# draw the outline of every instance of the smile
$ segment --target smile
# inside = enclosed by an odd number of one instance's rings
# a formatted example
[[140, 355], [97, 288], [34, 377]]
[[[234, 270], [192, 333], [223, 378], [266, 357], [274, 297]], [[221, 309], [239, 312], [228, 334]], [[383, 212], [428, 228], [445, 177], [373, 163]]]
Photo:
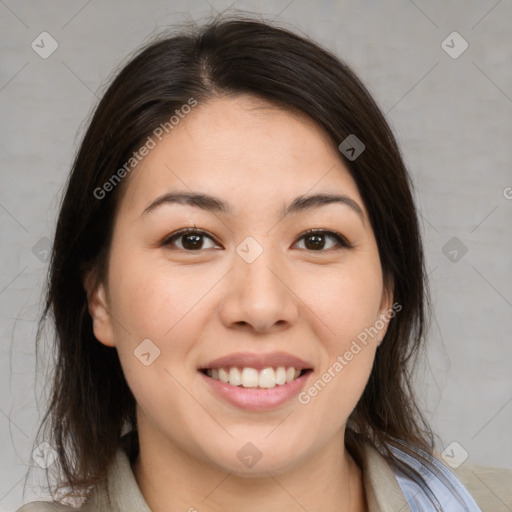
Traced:
[[[311, 369], [299, 370], [293, 367], [280, 367], [274, 368], [270, 366], [259, 371], [254, 368], [248, 367], [241, 368], [231, 367], [232, 368], [208, 369], [201, 369], [198, 373], [215, 397], [239, 409], [248, 411], [261, 412], [273, 409], [288, 403], [303, 390], [309, 377], [313, 373]], [[283, 374], [286, 381], [282, 384], [278, 383], [283, 381]], [[233, 375], [233, 385], [231, 381], [231, 375]]]
[[239, 367], [205, 369], [201, 370], [204, 374], [213, 379], [230, 385], [236, 387], [270, 389], [287, 384], [298, 378], [309, 370], [305, 369], [298, 369], [294, 367], [288, 367], [280, 366], [278, 367], [268, 367], [258, 371], [257, 369], [251, 367], [237, 368]]

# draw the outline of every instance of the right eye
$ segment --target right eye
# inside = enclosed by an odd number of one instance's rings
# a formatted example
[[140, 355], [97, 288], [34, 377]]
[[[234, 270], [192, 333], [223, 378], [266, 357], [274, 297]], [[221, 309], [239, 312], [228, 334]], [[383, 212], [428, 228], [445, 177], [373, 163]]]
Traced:
[[213, 242], [216, 243], [214, 239], [204, 231], [196, 228], [185, 228], [166, 237], [162, 242], [162, 246], [168, 247], [173, 246], [177, 247], [177, 248], [187, 252], [196, 252], [206, 248], [207, 249], [214, 247], [204, 247], [204, 238], [208, 239]]

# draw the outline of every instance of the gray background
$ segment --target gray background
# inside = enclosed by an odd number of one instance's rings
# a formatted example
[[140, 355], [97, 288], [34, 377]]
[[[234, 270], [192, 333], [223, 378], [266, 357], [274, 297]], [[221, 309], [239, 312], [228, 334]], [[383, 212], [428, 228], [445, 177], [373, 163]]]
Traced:
[[[417, 200], [422, 213], [427, 260], [435, 309], [429, 340], [428, 358], [418, 375], [418, 387], [427, 414], [440, 438], [440, 451], [455, 440], [475, 463], [512, 467], [511, 421], [512, 417], [512, 261], [511, 256], [512, 170], [512, 4], [511, 0], [459, 1], [331, 1], [281, 0], [272, 2], [235, 2], [232, 8], [253, 11], [309, 35], [344, 58], [368, 85], [395, 131], [414, 180]], [[232, 5], [222, 1], [26, 1], [0, 0], [0, 27], [2, 51], [0, 85], [2, 158], [0, 197], [1, 255], [0, 286], [0, 511], [13, 510], [22, 503], [23, 478], [28, 464], [35, 465], [30, 456], [38, 417], [34, 349], [35, 321], [41, 309], [40, 294], [46, 271], [45, 252], [52, 235], [62, 188], [86, 121], [114, 69], [133, 50], [163, 28], [188, 20], [201, 20]], [[51, 34], [60, 46], [51, 56], [44, 60], [30, 46], [43, 30]], [[458, 58], [452, 58], [440, 44], [455, 30], [470, 44]], [[36, 382], [40, 403], [44, 396], [42, 373]], [[453, 52], [462, 48], [461, 41], [448, 39]], [[40, 492], [30, 486], [25, 497], [26, 502]]]

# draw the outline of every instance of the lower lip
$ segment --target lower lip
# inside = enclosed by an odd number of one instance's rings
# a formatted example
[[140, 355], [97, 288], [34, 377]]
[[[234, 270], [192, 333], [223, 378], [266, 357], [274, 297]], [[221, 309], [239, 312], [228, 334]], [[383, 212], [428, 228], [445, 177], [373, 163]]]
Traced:
[[273, 388], [266, 389], [258, 388], [245, 388], [241, 386], [234, 386], [209, 377], [203, 373], [199, 372], [209, 386], [219, 395], [228, 402], [237, 407], [245, 410], [256, 411], [261, 411], [275, 408], [285, 403], [299, 393], [305, 385], [307, 379], [312, 372], [308, 371], [296, 379], [284, 385], [277, 385]]

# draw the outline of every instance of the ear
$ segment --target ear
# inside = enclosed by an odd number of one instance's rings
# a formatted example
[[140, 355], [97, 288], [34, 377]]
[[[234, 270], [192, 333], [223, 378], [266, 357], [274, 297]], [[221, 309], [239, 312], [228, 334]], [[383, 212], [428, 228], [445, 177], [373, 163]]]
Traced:
[[92, 271], [88, 271], [83, 280], [88, 302], [88, 309], [93, 322], [93, 331], [96, 339], [106, 346], [115, 347], [115, 342], [112, 318], [110, 314], [107, 299], [105, 286], [102, 282], [98, 282], [94, 277]]
[[380, 345], [387, 331], [390, 319], [395, 316], [396, 312], [400, 310], [401, 306], [397, 309], [393, 304], [393, 287], [390, 285], [384, 285], [382, 296], [378, 314], [378, 321], [379, 325], [385, 324], [380, 331], [377, 340], [377, 345]]

